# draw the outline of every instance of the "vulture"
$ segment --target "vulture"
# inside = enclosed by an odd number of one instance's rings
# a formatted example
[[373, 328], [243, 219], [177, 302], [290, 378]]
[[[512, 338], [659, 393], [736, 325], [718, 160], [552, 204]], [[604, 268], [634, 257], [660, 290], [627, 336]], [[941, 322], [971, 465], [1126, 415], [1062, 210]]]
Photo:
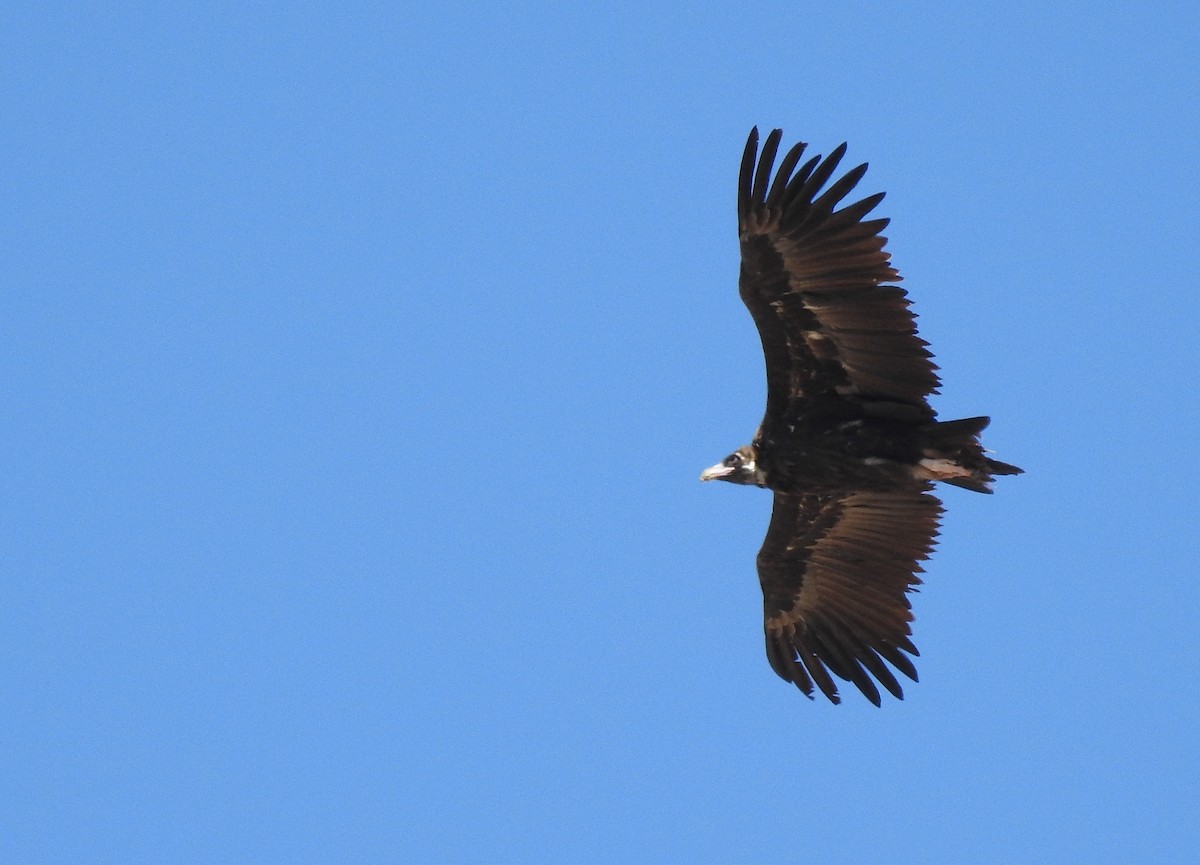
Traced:
[[989, 417], [939, 421], [927, 398], [940, 386], [928, 344], [918, 337], [909, 299], [885, 249], [887, 219], [867, 218], [884, 197], [882, 192], [845, 205], [841, 204], [865, 175], [866, 163], [832, 181], [847, 145], [803, 161], [806, 144], [792, 146], [772, 174], [782, 134], [774, 129], [760, 148], [757, 127], [746, 142], [738, 184], [737, 209], [741, 255], [739, 292], [758, 329], [765, 358], [767, 386], [765, 414], [753, 440], [701, 474], [700, 479], [759, 486], [774, 492], [773, 511], [756, 564], [763, 593], [766, 654], [774, 671], [812, 699], [815, 687], [833, 703], [841, 702], [835, 678], [852, 683], [872, 704], [881, 705], [879, 685], [900, 700], [904, 695], [894, 670], [916, 682], [909, 597], [935, 542], [943, 506], [932, 490], [938, 481], [981, 493], [992, 493], [993, 476], [1021, 474], [1021, 468], [988, 457], [979, 440]]

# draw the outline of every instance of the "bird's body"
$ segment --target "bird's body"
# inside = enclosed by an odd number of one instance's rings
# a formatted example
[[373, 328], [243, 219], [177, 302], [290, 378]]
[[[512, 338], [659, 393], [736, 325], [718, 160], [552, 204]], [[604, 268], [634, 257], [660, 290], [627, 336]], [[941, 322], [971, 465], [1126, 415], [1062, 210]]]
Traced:
[[928, 480], [943, 480], [987, 492], [988, 474], [995, 463], [984, 456], [975, 437], [988, 420], [984, 417], [946, 423], [933, 420], [874, 416], [863, 411], [860, 405], [843, 400], [817, 401], [787, 422], [761, 430], [755, 440], [758, 464], [765, 473], [765, 486], [777, 492], [793, 494], [835, 494], [849, 489], [864, 490], [922, 489]]
[[739, 182], [740, 292], [758, 327], [766, 359], [768, 391], [766, 412], [754, 439], [700, 477], [769, 488], [776, 494], [771, 523], [757, 562], [764, 598], [767, 656], [776, 672], [811, 696], [814, 683], [834, 703], [840, 698], [830, 674], [852, 682], [878, 706], [877, 682], [899, 698], [903, 693], [888, 665], [915, 680], [907, 592], [920, 581], [916, 574], [934, 544], [942, 505], [929, 491], [937, 480], [980, 492], [990, 492], [993, 475], [1020, 473], [1018, 468], [986, 457], [979, 439], [988, 417], [941, 422], [927, 401], [939, 384], [927, 345], [918, 337], [905, 290], [889, 283], [899, 281], [879, 233], [888, 221], [863, 219], [883, 199], [881, 194], [835, 209], [866, 171], [863, 164], [826, 188], [846, 146], [799, 166], [804, 144], [789, 150], [772, 181], [771, 170], [782, 133], [773, 130], [758, 155], [756, 129], [747, 143]]
[[769, 489], [785, 493], [834, 493], [848, 489], [889, 489], [916, 482], [909, 469], [920, 457], [919, 437], [922, 426], [919, 422], [867, 416], [842, 399], [816, 403], [777, 427], [762, 430], [755, 440], [759, 464], [767, 474]]

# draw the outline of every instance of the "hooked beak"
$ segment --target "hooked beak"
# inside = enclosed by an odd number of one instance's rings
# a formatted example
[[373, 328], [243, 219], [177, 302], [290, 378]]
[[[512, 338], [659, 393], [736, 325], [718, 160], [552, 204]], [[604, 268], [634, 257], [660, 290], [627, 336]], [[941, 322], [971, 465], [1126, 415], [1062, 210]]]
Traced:
[[733, 473], [735, 468], [719, 463], [704, 470], [700, 475], [701, 482], [724, 478]]

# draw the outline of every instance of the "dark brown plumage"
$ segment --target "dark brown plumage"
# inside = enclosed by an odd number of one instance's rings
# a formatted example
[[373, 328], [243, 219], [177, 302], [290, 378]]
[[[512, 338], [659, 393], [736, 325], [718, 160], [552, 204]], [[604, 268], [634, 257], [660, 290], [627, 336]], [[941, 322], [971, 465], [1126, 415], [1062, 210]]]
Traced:
[[925, 342], [918, 337], [906, 292], [892, 283], [900, 281], [880, 234], [888, 220], [865, 218], [884, 199], [881, 193], [837, 209], [867, 171], [862, 164], [827, 186], [845, 152], [845, 145], [800, 164], [806, 145], [796, 144], [770, 176], [782, 134], [774, 129], [759, 152], [757, 128], [746, 143], [739, 180], [738, 213], [741, 254], [740, 293], [758, 328], [766, 360], [767, 406], [755, 439], [700, 476], [768, 488], [775, 493], [771, 522], [757, 562], [762, 587], [767, 657], [775, 671], [811, 697], [815, 687], [835, 703], [840, 701], [834, 677], [852, 682], [873, 704], [880, 705], [879, 684], [899, 699], [904, 696], [893, 669], [916, 681], [908, 596], [935, 542], [942, 506], [931, 490], [938, 481], [990, 493], [993, 475], [1020, 474], [1020, 468], [987, 458], [978, 439], [987, 417], [940, 422], [926, 400], [940, 384]]

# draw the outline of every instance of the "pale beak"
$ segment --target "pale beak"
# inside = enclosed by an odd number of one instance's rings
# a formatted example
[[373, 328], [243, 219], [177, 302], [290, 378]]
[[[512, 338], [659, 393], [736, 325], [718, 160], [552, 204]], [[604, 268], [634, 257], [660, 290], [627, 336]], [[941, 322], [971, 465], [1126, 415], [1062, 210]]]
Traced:
[[720, 463], [704, 470], [700, 475], [701, 482], [706, 481], [723, 478], [733, 473], [735, 469], [722, 463]]

